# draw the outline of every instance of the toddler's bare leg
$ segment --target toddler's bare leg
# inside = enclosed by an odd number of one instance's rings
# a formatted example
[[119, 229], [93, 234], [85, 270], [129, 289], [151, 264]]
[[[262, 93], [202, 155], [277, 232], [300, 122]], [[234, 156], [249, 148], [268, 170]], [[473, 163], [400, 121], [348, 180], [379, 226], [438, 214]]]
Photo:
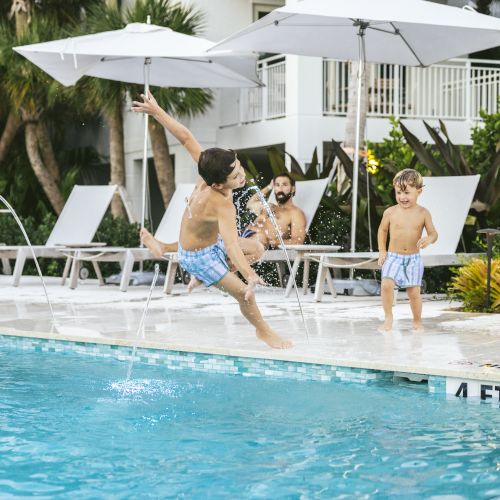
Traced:
[[421, 315], [422, 315], [422, 301], [420, 291], [420, 287], [412, 287], [407, 289], [407, 294], [409, 298], [411, 308], [413, 317], [413, 330], [418, 331], [422, 331], [423, 327]]
[[245, 300], [246, 285], [235, 275], [231, 273], [227, 273], [224, 278], [215, 284], [216, 287], [230, 294], [238, 301], [241, 311], [244, 316], [256, 329], [256, 336], [273, 348], [283, 349], [291, 347], [292, 343], [280, 337], [277, 333], [273, 331], [263, 318], [257, 305], [253, 295], [249, 301]]
[[379, 331], [386, 332], [392, 330], [393, 318], [393, 312], [392, 312], [394, 292], [394, 281], [390, 279], [382, 279], [381, 288], [381, 296], [384, 313], [384, 323], [379, 327]]

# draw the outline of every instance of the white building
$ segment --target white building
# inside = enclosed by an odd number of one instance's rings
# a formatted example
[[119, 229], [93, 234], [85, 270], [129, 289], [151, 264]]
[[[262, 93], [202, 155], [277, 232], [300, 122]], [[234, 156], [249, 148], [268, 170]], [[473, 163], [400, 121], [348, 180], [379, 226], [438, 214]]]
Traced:
[[[295, 157], [302, 165], [310, 161], [314, 148], [318, 147], [318, 156], [321, 162], [325, 146], [333, 139], [343, 141], [347, 109], [348, 63], [297, 56], [275, 56], [259, 61], [259, 74], [266, 87], [262, 89], [230, 89], [215, 91], [216, 98], [213, 106], [203, 117], [184, 121], [205, 148], [216, 146], [232, 148], [249, 154], [256, 158], [264, 158], [266, 149], [276, 144]], [[464, 58], [449, 61], [426, 68], [419, 68], [388, 65], [370, 66], [369, 107], [365, 139], [379, 141], [386, 137], [390, 127], [389, 116], [400, 116], [411, 131], [424, 140], [429, 140], [422, 121], [437, 125], [437, 119], [443, 119], [455, 144], [468, 144], [470, 140], [470, 128], [478, 122], [480, 108], [494, 113], [500, 93], [500, 62], [473, 60]], [[182, 3], [194, 6], [205, 14], [206, 30], [203, 36], [216, 42], [241, 29], [271, 10], [284, 4], [285, 0], [182, 0]], [[126, 185], [135, 207], [140, 207], [140, 178], [142, 155], [142, 117], [131, 113], [125, 113]], [[196, 177], [196, 166], [173, 137], [168, 136], [171, 152], [174, 156], [176, 182], [192, 182]], [[457, 0], [449, 4], [467, 3]]]

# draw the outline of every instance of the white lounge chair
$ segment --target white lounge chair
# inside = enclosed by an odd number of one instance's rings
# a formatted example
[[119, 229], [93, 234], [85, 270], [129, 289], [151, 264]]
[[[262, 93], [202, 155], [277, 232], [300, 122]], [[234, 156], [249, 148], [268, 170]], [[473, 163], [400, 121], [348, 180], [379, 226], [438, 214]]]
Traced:
[[[173, 286], [177, 264], [176, 253], [165, 254], [161, 259], [155, 258], [147, 248], [105, 247], [107, 248], [81, 248], [65, 249], [66, 253], [74, 262], [70, 280], [70, 288], [76, 288], [78, 284], [79, 269], [82, 262], [88, 261], [93, 263], [102, 262], [120, 262], [122, 266], [122, 274], [120, 282], [120, 291], [127, 291], [129, 284], [134, 264], [145, 260], [165, 260], [169, 262], [164, 290], [169, 293]], [[196, 184], [185, 184], [178, 184], [167, 209], [154, 236], [162, 242], [178, 242], [182, 217], [186, 204], [186, 198], [190, 196]]]
[[[480, 177], [479, 175], [465, 176], [424, 177], [424, 189], [417, 203], [429, 209], [439, 236], [437, 242], [421, 251], [425, 267], [461, 265], [469, 258], [479, 254], [457, 254], [456, 251], [467, 215], [473, 199]], [[336, 295], [334, 284], [331, 278], [329, 269], [380, 269], [377, 263], [378, 257], [378, 252], [357, 252], [353, 253], [310, 253], [308, 258], [319, 262], [319, 266], [315, 291], [315, 301], [321, 301], [324, 291], [325, 280], [333, 297]]]
[[[102, 246], [106, 243], [91, 243], [96, 231], [104, 216], [106, 211], [117, 188], [115, 185], [99, 186], [83, 186], [75, 185], [45, 244], [32, 246], [36, 257], [61, 258], [65, 257], [60, 250], [69, 246]], [[29, 246], [0, 246], [0, 255], [1, 259], [15, 259], [15, 265], [13, 275], [13, 285], [18, 287], [26, 260], [33, 257]], [[63, 276], [63, 284], [68, 272], [71, 261], [67, 260]], [[100, 277], [100, 272], [97, 267], [96, 272]]]
[[[70, 288], [76, 288], [79, 267], [83, 261], [104, 262], [114, 262], [119, 261], [123, 263], [120, 290], [125, 292], [128, 288], [132, 270], [135, 263], [146, 260], [160, 260], [153, 256], [147, 248], [139, 248], [107, 247], [103, 249], [91, 249], [87, 248], [66, 250], [74, 260], [74, 264], [70, 281]], [[166, 243], [178, 241], [182, 216], [186, 206], [186, 200], [194, 190], [195, 184], [178, 184], [169, 205], [155, 234], [155, 238]], [[330, 179], [321, 179], [319, 180], [297, 182], [295, 203], [303, 209], [306, 215], [307, 229], [310, 225]], [[304, 261], [304, 278], [306, 284], [309, 270], [309, 260], [303, 256], [310, 252], [330, 252], [338, 250], [340, 246], [328, 245], [287, 245], [287, 249], [290, 258], [293, 262], [292, 275], [287, 285], [286, 294], [290, 293], [293, 286], [293, 279], [301, 262]], [[172, 291], [178, 263], [177, 253], [168, 253], [163, 255], [162, 260], [167, 260], [168, 264], [164, 287], [164, 292], [168, 294]], [[286, 260], [284, 250], [268, 250], [264, 255], [264, 260], [277, 262]], [[270, 202], [276, 202], [272, 198]]]

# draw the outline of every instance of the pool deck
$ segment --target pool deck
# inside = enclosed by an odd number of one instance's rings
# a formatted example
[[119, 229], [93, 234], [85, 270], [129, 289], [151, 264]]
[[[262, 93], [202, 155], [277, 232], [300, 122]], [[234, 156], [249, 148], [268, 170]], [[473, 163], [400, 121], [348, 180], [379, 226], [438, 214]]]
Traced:
[[444, 376], [464, 379], [500, 382], [500, 315], [475, 314], [453, 311], [458, 305], [442, 297], [424, 296], [424, 332], [412, 333], [409, 304], [402, 292], [394, 311], [396, 321], [393, 332], [382, 334], [376, 330], [382, 319], [382, 311], [378, 297], [325, 296], [323, 303], [314, 303], [312, 294], [300, 296], [309, 334], [307, 338], [295, 296], [284, 298], [282, 289], [266, 289], [258, 292], [257, 299], [263, 314], [275, 330], [293, 342], [294, 346], [287, 350], [273, 350], [257, 339], [252, 328], [241, 316], [235, 301], [214, 289], [199, 289], [187, 296], [184, 286], [176, 285], [173, 296], [164, 296], [160, 286], [153, 293], [145, 326], [144, 338], [137, 338], [137, 332], [150, 287], [131, 287], [125, 294], [113, 286], [99, 287], [94, 280], [86, 280], [75, 291], [59, 285], [59, 279], [47, 278], [47, 288], [56, 314], [57, 330], [53, 328], [49, 309], [39, 280], [34, 277], [23, 277], [20, 288], [11, 287], [9, 276], [0, 276], [0, 334], [14, 335], [117, 345], [135, 345], [151, 348], [303, 362], [383, 370], [406, 373]]

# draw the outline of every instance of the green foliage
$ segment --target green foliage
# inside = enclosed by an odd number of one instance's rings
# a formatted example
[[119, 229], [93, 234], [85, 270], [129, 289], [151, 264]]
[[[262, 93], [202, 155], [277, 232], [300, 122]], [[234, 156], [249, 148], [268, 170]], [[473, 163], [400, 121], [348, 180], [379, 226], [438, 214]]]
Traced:
[[478, 125], [472, 129], [471, 134], [472, 145], [466, 154], [467, 161], [473, 168], [475, 172], [482, 174], [486, 173], [493, 163], [497, 151], [500, 147], [500, 109], [497, 113], [489, 114], [480, 110], [480, 115], [483, 121], [482, 124]]
[[[96, 233], [94, 241], [103, 242], [108, 246], [127, 247], [138, 247], [140, 243], [139, 236], [139, 224], [131, 224], [120, 218], [114, 219], [111, 215], [107, 215], [101, 223]], [[33, 217], [19, 217], [33, 245], [43, 245], [47, 240], [54, 226], [57, 219], [53, 213], [46, 213], [39, 222]], [[21, 231], [10, 214], [0, 214], [0, 232], [1, 238], [0, 242], [9, 245], [23, 245], [27, 244]], [[64, 259], [51, 259], [45, 258], [39, 260], [42, 271], [45, 276], [61, 276], [63, 271]], [[121, 270], [119, 264], [113, 263], [102, 263], [100, 266], [104, 276], [108, 276]], [[24, 274], [36, 274], [35, 264], [29, 259], [25, 268]], [[144, 268], [148, 269], [153, 267], [153, 263], [149, 261]]]
[[455, 275], [452, 279], [449, 290], [450, 297], [463, 301], [464, 310], [474, 312], [500, 312], [500, 259], [493, 259], [491, 265], [491, 270], [490, 295], [491, 305], [488, 310], [486, 303], [487, 267], [486, 259], [474, 259], [470, 263], [454, 271]]

